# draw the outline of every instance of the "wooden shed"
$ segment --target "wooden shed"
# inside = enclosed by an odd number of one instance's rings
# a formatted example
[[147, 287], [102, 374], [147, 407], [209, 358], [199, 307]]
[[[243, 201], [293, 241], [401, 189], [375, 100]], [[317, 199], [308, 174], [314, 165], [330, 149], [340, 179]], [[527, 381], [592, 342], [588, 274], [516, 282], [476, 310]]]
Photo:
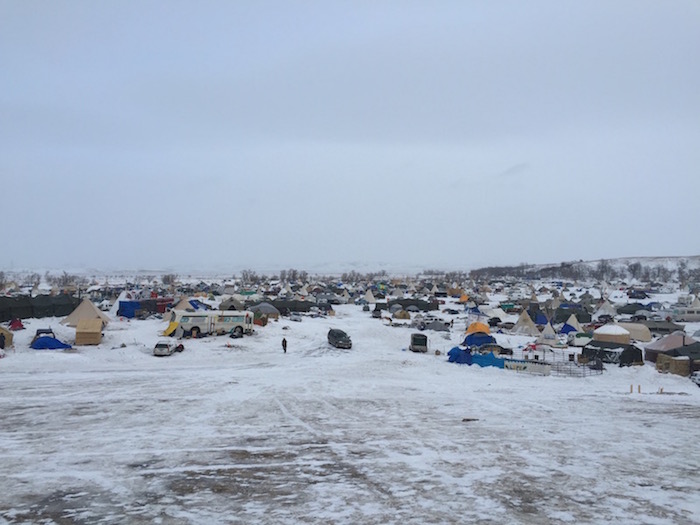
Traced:
[[686, 356], [674, 357], [663, 354], [659, 354], [656, 361], [656, 369], [660, 372], [670, 373], [682, 376], [689, 376], [691, 371], [691, 362], [690, 358]]
[[13, 344], [13, 333], [5, 328], [0, 326], [0, 333], [4, 335], [5, 339], [5, 348], [11, 347]]
[[76, 334], [75, 345], [97, 345], [101, 343], [102, 336], [103, 322], [101, 319], [81, 319], [78, 323], [76, 329]]

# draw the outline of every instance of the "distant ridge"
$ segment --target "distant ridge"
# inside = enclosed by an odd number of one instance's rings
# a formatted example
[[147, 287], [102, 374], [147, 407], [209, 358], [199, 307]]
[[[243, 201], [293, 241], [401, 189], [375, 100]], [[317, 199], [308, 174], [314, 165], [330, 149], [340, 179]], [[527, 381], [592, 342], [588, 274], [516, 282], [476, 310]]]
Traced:
[[666, 282], [674, 280], [684, 283], [691, 282], [700, 282], [700, 255], [692, 256], [659, 256], [625, 257], [606, 259], [567, 261], [558, 263], [536, 264], [529, 264], [525, 263], [515, 266], [491, 266], [472, 270], [469, 275], [473, 278], [501, 278], [505, 277], [526, 278], [542, 278], [591, 279], [612, 280], [619, 279], [645, 281], [659, 281]]

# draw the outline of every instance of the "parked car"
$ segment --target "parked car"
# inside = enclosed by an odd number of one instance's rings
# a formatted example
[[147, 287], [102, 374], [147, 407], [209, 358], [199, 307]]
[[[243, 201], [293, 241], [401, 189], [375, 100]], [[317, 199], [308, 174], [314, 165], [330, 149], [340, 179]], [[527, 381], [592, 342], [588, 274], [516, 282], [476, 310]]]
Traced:
[[696, 371], [691, 374], [690, 378], [696, 385], [700, 386], [700, 371]]
[[350, 349], [352, 345], [350, 337], [343, 331], [338, 329], [330, 329], [327, 336], [329, 344], [337, 348], [346, 349]]
[[169, 356], [176, 352], [181, 352], [184, 350], [184, 346], [181, 344], [177, 344], [173, 341], [166, 340], [162, 340], [157, 342], [154, 348], [153, 353], [154, 356]]
[[292, 321], [297, 322], [301, 322], [302, 320], [302, 318], [300, 314], [298, 313], [291, 313], [289, 318], [291, 322]]

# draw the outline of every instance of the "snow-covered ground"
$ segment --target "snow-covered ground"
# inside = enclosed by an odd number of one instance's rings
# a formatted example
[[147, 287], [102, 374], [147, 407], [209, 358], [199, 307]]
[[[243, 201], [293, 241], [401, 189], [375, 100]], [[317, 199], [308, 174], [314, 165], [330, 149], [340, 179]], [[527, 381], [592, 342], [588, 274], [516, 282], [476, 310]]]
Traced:
[[[431, 334], [430, 345], [443, 355], [407, 353], [410, 329], [390, 327], [353, 305], [337, 307], [336, 317], [273, 322], [243, 340], [218, 337], [184, 341], [185, 352], [161, 359], [150, 355], [164, 321], [113, 321], [106, 330], [103, 345], [63, 351], [31, 351], [27, 346], [36, 328], [52, 326], [61, 340], [72, 342], [75, 330], [58, 325], [58, 319], [28, 320], [26, 331], [15, 333], [15, 347], [0, 364], [0, 522], [13, 523], [382, 523], [538, 523], [618, 523], [679, 524], [700, 522], [700, 485], [698, 443], [700, 427], [700, 389], [685, 378], [657, 373], [650, 365], [622, 369], [609, 366], [603, 375], [584, 378], [541, 377], [447, 363], [445, 351], [463, 339], [464, 323], [457, 320], [449, 339]], [[326, 343], [328, 327], [344, 328], [353, 338], [352, 350], [337, 350]], [[288, 354], [282, 354], [281, 337], [289, 341]], [[512, 346], [529, 340], [509, 337]]]

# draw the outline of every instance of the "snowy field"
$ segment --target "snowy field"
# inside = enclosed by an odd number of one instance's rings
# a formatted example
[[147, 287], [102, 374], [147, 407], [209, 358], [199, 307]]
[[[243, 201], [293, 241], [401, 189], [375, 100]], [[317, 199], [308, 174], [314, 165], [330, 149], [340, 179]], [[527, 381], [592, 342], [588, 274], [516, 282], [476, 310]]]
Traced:
[[[161, 523], [165, 524], [302, 523], [424, 524], [429, 523], [598, 523], [675, 524], [700, 523], [700, 477], [699, 473], [700, 389], [686, 378], [659, 374], [650, 366], [621, 369], [609, 366], [603, 375], [584, 378], [540, 377], [448, 363], [444, 353], [463, 338], [464, 324], [457, 321], [449, 339], [431, 334], [431, 350], [441, 349], [443, 356], [406, 352], [411, 329], [390, 327], [355, 306], [338, 306], [335, 318], [274, 322], [243, 339], [216, 337], [185, 341], [185, 352], [161, 359], [150, 355], [164, 321], [114, 321], [107, 327], [102, 345], [58, 352], [27, 349], [35, 329], [52, 326], [61, 340], [72, 342], [75, 330], [58, 325], [59, 319], [28, 320], [26, 331], [15, 333], [15, 349], [0, 361], [0, 523]], [[353, 338], [352, 350], [337, 350], [326, 343], [328, 327], [344, 328]], [[282, 336], [290, 342], [287, 355], [281, 351]]]

